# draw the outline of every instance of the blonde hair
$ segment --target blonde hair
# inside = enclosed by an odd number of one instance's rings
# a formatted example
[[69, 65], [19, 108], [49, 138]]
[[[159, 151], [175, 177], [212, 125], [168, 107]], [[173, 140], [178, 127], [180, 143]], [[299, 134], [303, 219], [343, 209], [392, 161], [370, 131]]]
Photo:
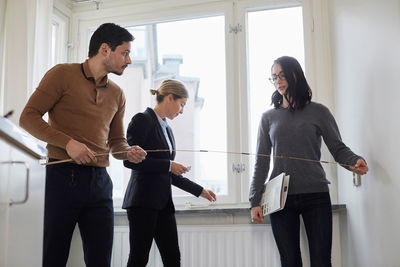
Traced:
[[170, 94], [174, 95], [173, 96], [174, 100], [181, 98], [187, 98], [189, 97], [188, 92], [185, 86], [181, 81], [177, 80], [168, 79], [163, 81], [160, 86], [157, 90], [151, 89], [150, 88], [150, 92], [152, 95], [156, 95], [157, 102], [159, 103], [163, 101], [164, 97], [169, 95]]

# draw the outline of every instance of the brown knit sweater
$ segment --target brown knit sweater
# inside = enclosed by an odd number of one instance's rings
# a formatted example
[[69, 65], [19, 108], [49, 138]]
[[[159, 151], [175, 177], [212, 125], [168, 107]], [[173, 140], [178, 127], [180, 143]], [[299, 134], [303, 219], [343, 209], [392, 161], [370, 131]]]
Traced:
[[[62, 159], [70, 158], [66, 151], [66, 145], [71, 138], [83, 143], [96, 154], [129, 150], [130, 146], [128, 145], [124, 134], [123, 119], [125, 108], [125, 98], [121, 89], [106, 76], [96, 85], [87, 60], [82, 64], [58, 64], [47, 72], [25, 106], [20, 118], [20, 125], [35, 137], [48, 143], [47, 146], [49, 158]], [[109, 165], [108, 156], [101, 156], [94, 165], [104, 167]], [[126, 159], [126, 153], [114, 155], [119, 159]], [[47, 111], [49, 118], [47, 123], [42, 118]]]

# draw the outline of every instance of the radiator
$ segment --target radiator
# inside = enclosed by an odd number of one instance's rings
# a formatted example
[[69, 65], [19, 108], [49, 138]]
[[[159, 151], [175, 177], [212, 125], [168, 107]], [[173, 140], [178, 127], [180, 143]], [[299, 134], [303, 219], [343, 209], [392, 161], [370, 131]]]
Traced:
[[[184, 225], [178, 226], [179, 243], [181, 254], [181, 267], [276, 267], [280, 266], [279, 256], [272, 233], [271, 225], [262, 225]], [[129, 251], [129, 228], [126, 226], [116, 226], [114, 233], [114, 245], [112, 263], [112, 267], [126, 267]], [[154, 241], [149, 256], [148, 267], [162, 267], [162, 261]]]

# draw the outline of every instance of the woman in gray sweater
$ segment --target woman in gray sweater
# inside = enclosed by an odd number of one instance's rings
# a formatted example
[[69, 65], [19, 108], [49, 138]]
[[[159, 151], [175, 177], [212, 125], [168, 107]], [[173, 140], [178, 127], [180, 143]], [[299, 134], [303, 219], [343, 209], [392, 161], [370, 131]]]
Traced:
[[[319, 161], [321, 154], [321, 137], [336, 161], [347, 166], [349, 170], [361, 175], [367, 173], [368, 167], [363, 158], [355, 154], [343, 143], [335, 120], [331, 113], [324, 105], [311, 101], [312, 93], [299, 63], [295, 58], [284, 56], [275, 60], [271, 69], [271, 81], [276, 89], [272, 96], [273, 109], [266, 111], [262, 116], [259, 128], [257, 144], [257, 154], [254, 175], [251, 185], [249, 198], [251, 206], [251, 217], [254, 222], [260, 223], [264, 220], [260, 203], [265, 181], [269, 172], [270, 158], [262, 155], [270, 155], [272, 150], [274, 159], [271, 177], [275, 177], [283, 172], [290, 175], [288, 198], [284, 209], [270, 215], [271, 226], [280, 255], [283, 267], [297, 267], [302, 266], [302, 262], [300, 250], [300, 214], [303, 219], [308, 239], [311, 265], [320, 267], [331, 266], [332, 226], [332, 212], [328, 184], [325, 173]], [[295, 160], [284, 158], [285, 156], [309, 159], [314, 161]], [[278, 158], [274, 156], [284, 156]]]

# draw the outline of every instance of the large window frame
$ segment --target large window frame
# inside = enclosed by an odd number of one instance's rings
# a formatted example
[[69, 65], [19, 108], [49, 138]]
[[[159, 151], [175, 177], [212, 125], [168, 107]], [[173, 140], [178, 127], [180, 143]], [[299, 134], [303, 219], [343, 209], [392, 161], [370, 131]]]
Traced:
[[50, 63], [52, 66], [61, 63], [67, 62], [68, 58], [68, 27], [69, 21], [68, 17], [59, 10], [57, 8], [53, 8], [52, 25], [52, 41], [51, 48], [52, 52], [51, 59], [52, 62]]
[[[250, 122], [247, 111], [249, 106], [249, 90], [247, 62], [247, 12], [251, 11], [298, 6], [303, 6], [303, 13], [311, 14], [312, 7], [308, 1], [290, 0], [273, 1], [269, 0], [209, 1], [188, 0], [184, 3], [173, 1], [158, 1], [156, 7], [151, 3], [140, 2], [136, 4], [112, 7], [94, 12], [82, 8], [82, 11], [72, 13], [71, 26], [71, 34], [74, 47], [71, 51], [69, 58], [69, 62], [83, 62], [87, 56], [87, 46], [88, 34], [103, 23], [112, 21], [122, 26], [139, 26], [154, 23], [221, 15], [225, 16], [225, 36], [226, 78], [227, 93], [226, 97], [227, 129], [227, 151], [240, 152], [256, 152], [250, 151], [248, 126]], [[228, 154], [228, 196], [219, 197], [217, 205], [248, 205], [248, 190], [252, 175], [248, 157], [238, 154]], [[310, 27], [311, 22], [303, 17], [305, 37], [305, 52], [306, 68], [312, 70], [307, 66], [312, 54], [307, 47], [312, 41], [306, 28]], [[197, 199], [193, 197], [181, 197], [173, 199], [177, 207], [188, 202], [195, 204], [200, 203], [204, 204], [204, 200]], [[115, 206], [120, 207], [122, 199], [115, 199]], [[312, 76], [314, 72], [310, 71], [309, 80], [313, 82]], [[242, 166], [239, 171], [233, 170], [235, 166]], [[238, 25], [239, 30], [235, 33], [232, 29]]]

